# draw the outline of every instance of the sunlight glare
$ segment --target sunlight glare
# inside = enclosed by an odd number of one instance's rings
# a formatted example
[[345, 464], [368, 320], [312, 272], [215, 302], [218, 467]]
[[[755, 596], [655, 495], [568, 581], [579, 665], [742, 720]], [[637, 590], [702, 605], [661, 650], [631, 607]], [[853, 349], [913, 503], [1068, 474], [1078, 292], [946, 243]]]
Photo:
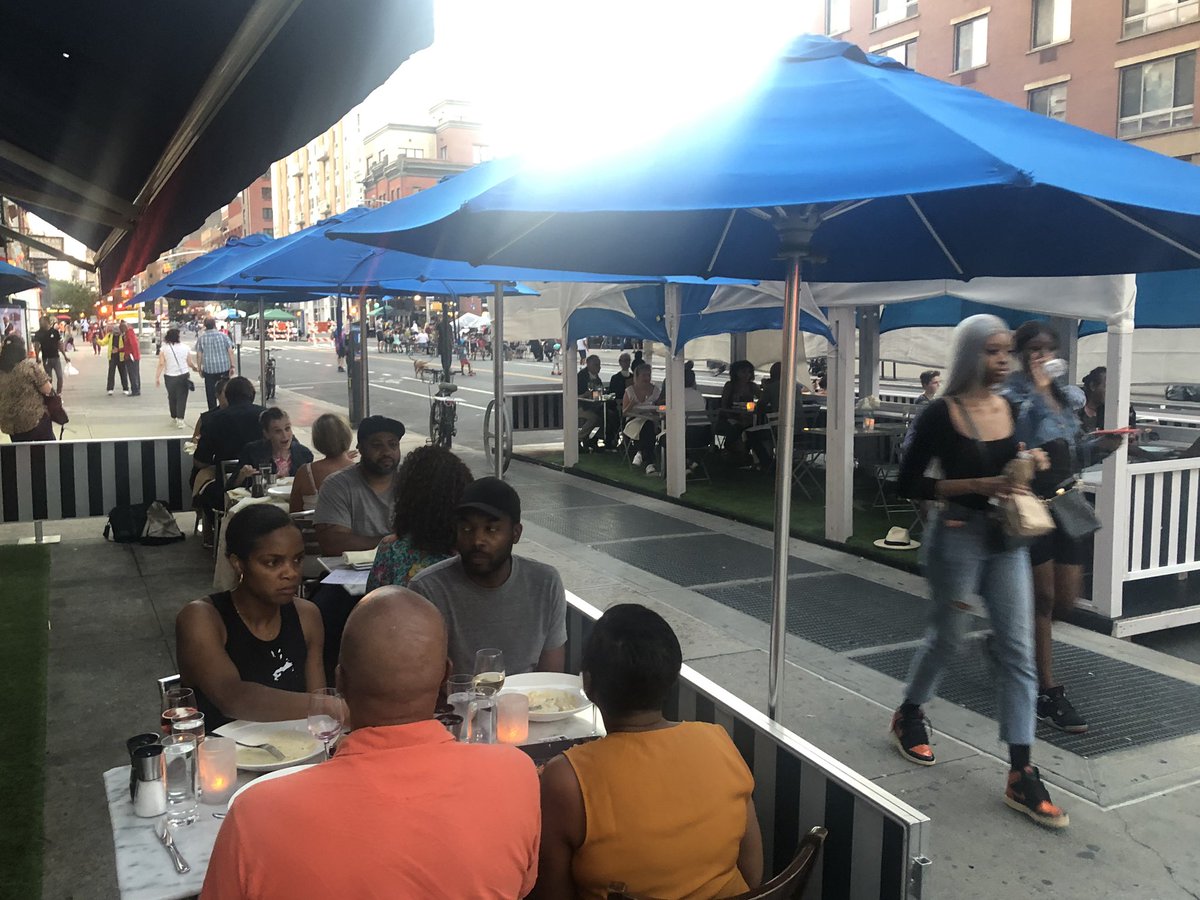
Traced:
[[665, 0], [618, 0], [602, 3], [526, 0], [496, 3], [473, 0], [442, 0], [437, 7], [437, 44], [453, 47], [455, 75], [464, 80], [498, 155], [520, 154], [539, 167], [570, 165], [637, 147], [744, 94], [787, 43], [813, 22], [804, 3], [757, 0], [742, 3]]

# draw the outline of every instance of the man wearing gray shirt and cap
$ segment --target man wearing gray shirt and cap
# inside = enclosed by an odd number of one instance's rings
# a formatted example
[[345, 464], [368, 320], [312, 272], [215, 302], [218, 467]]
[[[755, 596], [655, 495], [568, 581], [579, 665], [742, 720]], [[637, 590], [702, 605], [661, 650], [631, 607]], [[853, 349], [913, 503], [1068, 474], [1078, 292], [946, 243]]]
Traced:
[[515, 490], [501, 479], [487, 476], [468, 485], [457, 508], [457, 556], [424, 569], [410, 583], [409, 588], [427, 598], [445, 617], [449, 634], [449, 653], [455, 673], [472, 674], [477, 650], [496, 647], [503, 651], [507, 675], [538, 671], [563, 671], [565, 666], [565, 592], [557, 571], [548, 565], [511, 554], [522, 533], [520, 500]]

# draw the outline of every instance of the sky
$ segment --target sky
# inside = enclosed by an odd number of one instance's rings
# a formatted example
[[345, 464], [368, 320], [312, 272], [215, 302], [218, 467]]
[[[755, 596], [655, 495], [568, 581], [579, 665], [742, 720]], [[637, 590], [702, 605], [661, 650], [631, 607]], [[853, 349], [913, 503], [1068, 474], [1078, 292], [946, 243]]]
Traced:
[[414, 56], [360, 107], [364, 134], [388, 122], [426, 123], [429, 107], [443, 98], [471, 101], [498, 155], [517, 153], [578, 162], [580, 158], [628, 148], [738, 95], [788, 39], [819, 23], [821, 0], [747, 0], [737, 3], [708, 0], [609, 0], [603, 4], [564, 0], [435, 0], [435, 43]]

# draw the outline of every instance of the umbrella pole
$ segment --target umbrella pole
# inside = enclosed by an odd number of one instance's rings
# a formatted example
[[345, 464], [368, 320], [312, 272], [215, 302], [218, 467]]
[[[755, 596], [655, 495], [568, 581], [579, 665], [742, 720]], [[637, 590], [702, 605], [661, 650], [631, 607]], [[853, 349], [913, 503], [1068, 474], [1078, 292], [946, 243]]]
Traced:
[[492, 330], [494, 381], [494, 414], [493, 418], [495, 454], [494, 463], [494, 476], [501, 479], [504, 473], [503, 456], [505, 397], [503, 380], [504, 376], [503, 297], [504, 287], [502, 282], [495, 282], [492, 306]]
[[259, 333], [259, 357], [260, 361], [259, 384], [259, 401], [265, 401], [265, 368], [266, 352], [265, 335], [265, 301], [261, 295], [258, 301], [258, 314], [257, 325]]
[[360, 327], [359, 368], [359, 405], [361, 414], [364, 419], [370, 415], [369, 406], [368, 364], [367, 357], [367, 312], [368, 298], [360, 295], [359, 320]]

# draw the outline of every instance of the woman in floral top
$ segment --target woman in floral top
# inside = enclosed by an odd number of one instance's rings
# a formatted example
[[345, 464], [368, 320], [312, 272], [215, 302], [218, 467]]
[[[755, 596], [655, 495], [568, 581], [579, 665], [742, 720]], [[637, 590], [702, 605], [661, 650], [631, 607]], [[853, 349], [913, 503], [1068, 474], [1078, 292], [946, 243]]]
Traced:
[[456, 535], [455, 513], [464, 489], [474, 478], [459, 458], [446, 449], [431, 445], [421, 447], [409, 453], [396, 474], [394, 493], [393, 534], [380, 543], [367, 584], [368, 591], [386, 585], [405, 586], [421, 570], [453, 555]]
[[15, 333], [4, 337], [0, 353], [0, 430], [9, 435], [13, 442], [49, 441], [54, 439], [52, 423], [46, 410], [44, 398], [51, 393], [51, 384], [48, 375], [37, 361], [27, 357], [25, 341]]

